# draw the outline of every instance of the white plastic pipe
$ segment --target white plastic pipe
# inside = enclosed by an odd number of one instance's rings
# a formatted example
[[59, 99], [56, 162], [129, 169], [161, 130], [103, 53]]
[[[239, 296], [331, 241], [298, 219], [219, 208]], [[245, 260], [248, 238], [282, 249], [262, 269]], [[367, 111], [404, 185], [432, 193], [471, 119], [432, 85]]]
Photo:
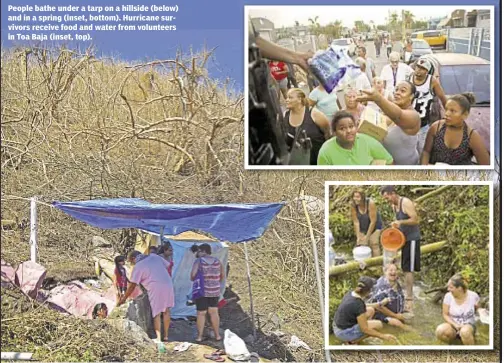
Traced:
[[32, 358], [33, 353], [22, 352], [1, 352], [1, 359], [4, 360], [31, 360]]
[[32, 262], [36, 262], [37, 245], [37, 213], [36, 206], [37, 198], [32, 196], [31, 201], [31, 208], [30, 231], [30, 236], [31, 256], [31, 260]]

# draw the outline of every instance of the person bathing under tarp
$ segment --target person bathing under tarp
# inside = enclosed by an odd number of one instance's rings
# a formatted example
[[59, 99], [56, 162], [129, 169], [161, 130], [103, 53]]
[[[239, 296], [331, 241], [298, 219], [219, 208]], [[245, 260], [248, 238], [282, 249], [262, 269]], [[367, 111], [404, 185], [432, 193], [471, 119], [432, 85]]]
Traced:
[[343, 298], [335, 313], [333, 321], [333, 332], [337, 339], [347, 344], [356, 344], [370, 336], [379, 338], [385, 340], [397, 340], [394, 335], [381, 333], [377, 331], [383, 327], [382, 321], [372, 319], [378, 307], [385, 306], [388, 302], [388, 298], [376, 304], [370, 304], [366, 305], [365, 300], [369, 297], [375, 282], [372, 278], [365, 276], [361, 276], [358, 281], [357, 286], [354, 290], [347, 293]]
[[156, 254], [143, 255], [138, 251], [131, 251], [128, 257], [129, 262], [134, 265], [129, 284], [125, 294], [119, 301], [118, 306], [122, 305], [133, 292], [137, 285], [141, 284], [147, 291], [154, 321], [154, 329], [156, 333], [157, 340], [161, 342], [161, 313], [163, 313], [164, 333], [163, 341], [168, 341], [168, 332], [170, 324], [170, 310], [174, 305], [174, 292], [172, 279], [168, 272], [169, 263], [164, 259]]

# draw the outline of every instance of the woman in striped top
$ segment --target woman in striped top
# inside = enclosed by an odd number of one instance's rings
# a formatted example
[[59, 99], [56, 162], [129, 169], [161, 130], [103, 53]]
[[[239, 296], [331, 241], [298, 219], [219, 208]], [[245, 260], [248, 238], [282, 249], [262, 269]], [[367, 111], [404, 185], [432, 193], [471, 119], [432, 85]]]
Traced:
[[199, 257], [194, 263], [191, 273], [191, 280], [195, 279], [198, 272], [201, 269], [204, 281], [204, 297], [196, 299], [197, 319], [197, 325], [198, 335], [195, 341], [200, 342], [203, 340], [203, 334], [205, 325], [207, 310], [209, 314], [216, 341], [222, 340], [219, 331], [220, 320], [218, 312], [218, 303], [221, 292], [221, 282], [224, 281], [225, 273], [223, 266], [219, 260], [211, 255], [211, 246], [208, 244], [203, 244], [198, 247]]

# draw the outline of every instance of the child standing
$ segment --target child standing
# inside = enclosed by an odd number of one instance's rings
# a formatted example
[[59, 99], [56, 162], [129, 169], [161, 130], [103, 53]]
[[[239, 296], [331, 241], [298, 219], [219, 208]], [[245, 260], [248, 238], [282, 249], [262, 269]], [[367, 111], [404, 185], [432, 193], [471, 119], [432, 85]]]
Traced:
[[115, 265], [114, 275], [115, 281], [114, 281], [117, 291], [117, 300], [119, 301], [121, 297], [125, 294], [127, 287], [128, 283], [127, 274], [126, 270], [124, 266], [125, 264], [125, 260], [124, 256], [116, 256], [115, 261], [114, 259]]

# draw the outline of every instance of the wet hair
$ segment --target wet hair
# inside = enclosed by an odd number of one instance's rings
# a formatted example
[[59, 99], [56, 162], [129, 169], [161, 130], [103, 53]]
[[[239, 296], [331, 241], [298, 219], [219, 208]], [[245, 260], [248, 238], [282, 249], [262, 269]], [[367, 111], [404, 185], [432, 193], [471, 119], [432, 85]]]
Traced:
[[206, 254], [211, 255], [211, 246], [209, 244], [205, 243], [199, 246], [199, 250], [206, 253]]
[[355, 292], [361, 295], [365, 295], [371, 291], [375, 283], [374, 279], [370, 277], [367, 276], [363, 276], [359, 278]]
[[391, 185], [385, 185], [387, 186], [382, 186], [380, 189], [380, 194], [382, 195], [386, 193], [388, 194], [392, 193], [396, 193], [395, 186]]
[[345, 118], [349, 118], [353, 120], [353, 121], [355, 125], [355, 119], [353, 115], [347, 111], [339, 111], [335, 113], [331, 122], [331, 131], [335, 132], [337, 126], [340, 120], [344, 119]]
[[308, 100], [306, 96], [306, 95], [302, 89], [298, 88], [292, 88], [287, 92], [294, 92], [301, 100], [304, 106], [308, 106]]
[[101, 310], [105, 310], [107, 313], [108, 315], [108, 309], [105, 303], [98, 303], [100, 304], [96, 304], [94, 307], [92, 314], [93, 319], [96, 319], [98, 316], [98, 312]]
[[361, 197], [363, 201], [364, 200], [366, 199], [366, 194], [364, 190], [360, 188], [352, 190], [351, 197], [353, 199], [354, 194], [359, 193]]
[[386, 263], [383, 268], [384, 274], [391, 266], [395, 266], [397, 269], [396, 261], [397, 263], [396, 258], [393, 258], [390, 262]]
[[476, 101], [475, 97], [473, 93], [468, 92], [466, 93], [465, 93], [454, 95], [448, 98], [448, 100], [452, 100], [456, 102], [462, 109], [464, 113], [467, 112], [467, 113], [470, 111], [471, 107], [475, 102]]
[[468, 285], [467, 281], [461, 274], [457, 273], [448, 280], [451, 281], [453, 285], [453, 286], [457, 288], [462, 287], [463, 290], [466, 291], [468, 287]]

